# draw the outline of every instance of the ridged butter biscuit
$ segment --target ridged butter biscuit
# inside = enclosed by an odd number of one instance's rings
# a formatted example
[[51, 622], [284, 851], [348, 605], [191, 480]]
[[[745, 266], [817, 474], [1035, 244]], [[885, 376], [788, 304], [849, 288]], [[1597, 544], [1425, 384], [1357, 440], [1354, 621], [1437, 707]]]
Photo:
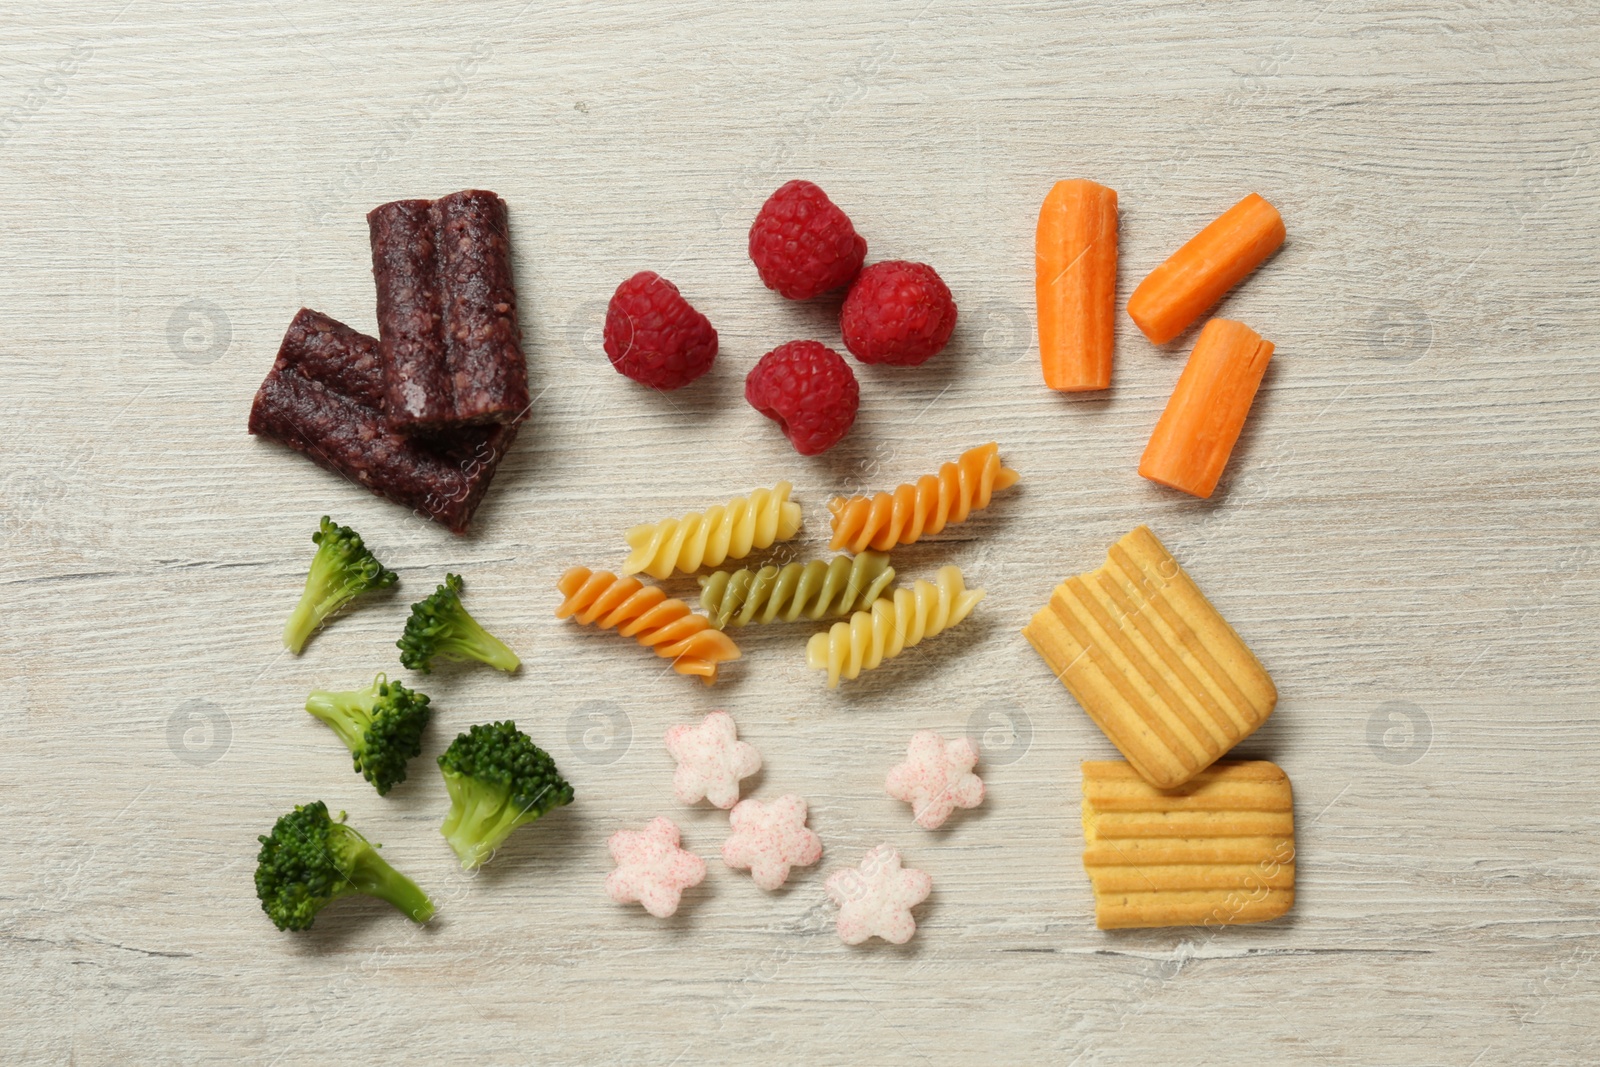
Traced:
[[1090, 761], [1082, 763], [1083, 789], [1084, 864], [1096, 898], [1096, 926], [1103, 929], [1189, 925], [1229, 925], [1267, 921], [1285, 914], [1294, 903], [1295, 857], [1291, 783], [1283, 770], [1268, 761], [1222, 761], [1174, 791], [1155, 790], [1123, 761]]
[[1189, 781], [1264, 723], [1276, 704], [1277, 689], [1261, 664], [1147, 526], [1140, 526], [1111, 546], [1101, 568], [1065, 580], [1022, 632], [1092, 719], [1146, 780], [1159, 788], [1173, 788]]

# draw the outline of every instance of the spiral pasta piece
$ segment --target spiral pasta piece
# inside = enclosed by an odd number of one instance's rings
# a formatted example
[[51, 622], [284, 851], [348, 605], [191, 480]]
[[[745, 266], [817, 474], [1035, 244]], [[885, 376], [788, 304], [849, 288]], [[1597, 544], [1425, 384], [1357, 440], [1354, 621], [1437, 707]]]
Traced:
[[742, 559], [751, 552], [793, 537], [801, 526], [801, 506], [788, 500], [791, 483], [781, 482], [771, 489], [761, 489], [704, 511], [631, 528], [625, 535], [631, 550], [623, 566], [623, 574], [645, 573], [658, 580], [667, 578], [675, 571], [692, 572], [704, 565], [716, 567], [728, 559]]
[[860, 552], [869, 548], [881, 551], [918, 541], [924, 534], [938, 534], [947, 524], [964, 522], [972, 511], [988, 507], [993, 490], [1008, 488], [1018, 480], [1017, 472], [1002, 465], [995, 442], [969, 449], [957, 461], [944, 463], [936, 475], [928, 475], [890, 491], [866, 496], [832, 498], [828, 505], [833, 517], [830, 549]]
[[719, 663], [738, 659], [741, 653], [729, 636], [711, 627], [704, 617], [693, 613], [685, 602], [667, 597], [660, 588], [644, 586], [638, 579], [576, 567], [563, 574], [557, 586], [565, 599], [556, 610], [557, 618], [574, 618], [579, 622], [617, 630], [621, 635], [633, 637], [641, 644], [654, 649], [656, 655], [673, 660], [672, 668], [679, 673], [701, 677], [708, 685], [715, 681]]
[[895, 574], [887, 556], [866, 551], [854, 557], [840, 555], [829, 561], [793, 562], [781, 567], [769, 565], [758, 570], [718, 571], [699, 579], [702, 588], [701, 603], [713, 626], [719, 629], [753, 623], [792, 622], [804, 618], [815, 620], [831, 615], [844, 615], [875, 602], [893, 582]]
[[828, 671], [828, 687], [835, 688], [841, 677], [853, 680], [863, 671], [873, 669], [904, 650], [961, 622], [985, 595], [984, 590], [966, 590], [960, 570], [953, 565], [940, 568], [933, 582], [918, 580], [911, 589], [896, 589], [892, 597], [879, 598], [868, 610], [855, 612], [848, 621], [837, 622], [827, 631], [813, 635], [807, 646], [807, 661], [810, 668]]

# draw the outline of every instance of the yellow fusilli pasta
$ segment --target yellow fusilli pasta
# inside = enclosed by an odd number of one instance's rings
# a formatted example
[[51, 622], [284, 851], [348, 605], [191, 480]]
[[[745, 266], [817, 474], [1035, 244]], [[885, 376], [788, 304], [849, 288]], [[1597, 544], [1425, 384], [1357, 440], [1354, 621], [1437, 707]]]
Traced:
[[984, 596], [984, 590], [966, 590], [960, 570], [954, 566], [944, 566], [937, 572], [935, 582], [918, 580], [911, 589], [897, 589], [892, 596], [878, 599], [869, 610], [855, 612], [848, 621], [837, 622], [827, 631], [813, 635], [806, 648], [809, 667], [827, 671], [829, 688], [837, 687], [840, 678], [856, 679], [862, 670], [870, 670], [904, 650], [961, 622]]
[[729, 559], [742, 559], [751, 552], [793, 537], [801, 525], [801, 508], [788, 500], [791, 484], [782, 481], [772, 489], [760, 489], [702, 512], [633, 527], [626, 536], [631, 551], [622, 569], [626, 575], [643, 572], [660, 581], [676, 571], [691, 572], [703, 566], [717, 566]]
[[701, 604], [714, 626], [720, 629], [752, 623], [791, 622], [804, 618], [815, 620], [830, 615], [844, 615], [874, 602], [893, 582], [895, 574], [887, 556], [865, 551], [853, 558], [839, 555], [830, 561], [793, 562], [783, 566], [765, 566], [758, 570], [718, 571], [701, 578]]
[[957, 461], [943, 464], [937, 475], [928, 475], [888, 492], [829, 500], [833, 532], [830, 549], [860, 552], [869, 548], [881, 551], [918, 541], [924, 534], [938, 534], [947, 524], [964, 522], [972, 511], [989, 506], [992, 490], [1008, 488], [1018, 480], [1017, 472], [1002, 465], [995, 442], [969, 449]]
[[621, 635], [634, 637], [640, 644], [653, 648], [657, 655], [673, 660], [672, 668], [679, 673], [700, 676], [708, 685], [715, 681], [718, 663], [739, 659], [740, 651], [727, 635], [713, 628], [705, 618], [692, 612], [682, 600], [668, 598], [662, 589], [644, 586], [638, 579], [576, 567], [567, 571], [557, 583], [564, 600], [555, 612], [558, 618], [574, 617], [578, 622], [617, 630]]

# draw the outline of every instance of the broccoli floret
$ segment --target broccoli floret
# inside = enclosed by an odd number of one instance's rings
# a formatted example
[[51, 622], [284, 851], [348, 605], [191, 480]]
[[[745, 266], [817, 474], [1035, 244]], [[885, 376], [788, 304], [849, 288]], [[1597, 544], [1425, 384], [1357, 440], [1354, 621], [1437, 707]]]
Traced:
[[285, 646], [296, 655], [300, 653], [309, 637], [326, 618], [355, 597], [367, 591], [391, 586], [398, 580], [395, 572], [386, 569], [365, 546], [361, 537], [352, 528], [334, 523], [327, 515], [321, 518], [320, 530], [312, 535], [312, 540], [318, 547], [307, 576], [302, 597], [285, 625], [283, 636]]
[[334, 822], [322, 801], [299, 806], [278, 819], [271, 834], [262, 836], [254, 883], [264, 911], [280, 930], [310, 929], [319, 910], [341, 896], [366, 895], [385, 900], [419, 923], [426, 923], [435, 913], [434, 903], [412, 881], [392, 868], [362, 834], [343, 824], [344, 813]]
[[351, 751], [355, 770], [360, 773], [383, 795], [406, 778], [407, 761], [420, 754], [422, 733], [430, 717], [429, 697], [388, 680], [381, 672], [368, 688], [350, 691], [315, 691], [307, 698], [306, 711], [331, 726]]
[[483, 628], [466, 610], [459, 600], [464, 583], [458, 574], [447, 574], [446, 579], [431, 596], [413, 605], [403, 634], [397, 643], [404, 667], [429, 674], [434, 657], [455, 661], [476, 660], [507, 672], [515, 671], [521, 662], [513, 651]]
[[441, 830], [468, 871], [482, 865], [516, 828], [534, 821], [553, 808], [572, 803], [573, 787], [561, 777], [551, 757], [508, 721], [473, 727], [459, 735], [438, 759], [452, 803]]

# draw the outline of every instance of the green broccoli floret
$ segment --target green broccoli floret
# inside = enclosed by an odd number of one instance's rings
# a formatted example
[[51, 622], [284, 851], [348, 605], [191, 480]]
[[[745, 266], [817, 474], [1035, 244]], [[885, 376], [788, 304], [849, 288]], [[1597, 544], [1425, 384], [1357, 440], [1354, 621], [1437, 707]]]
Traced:
[[302, 597], [285, 625], [283, 636], [285, 646], [296, 655], [300, 653], [309, 637], [326, 618], [355, 597], [367, 591], [391, 586], [398, 580], [395, 572], [386, 569], [365, 546], [359, 534], [349, 527], [333, 523], [327, 515], [321, 518], [320, 530], [312, 535], [312, 540], [318, 547], [307, 576]]
[[406, 778], [407, 761], [420, 754], [422, 733], [430, 718], [429, 697], [388, 680], [381, 672], [368, 688], [337, 692], [320, 690], [311, 692], [305, 710], [333, 728], [351, 751], [355, 770], [360, 773], [383, 795]]
[[310, 929], [319, 910], [341, 896], [366, 895], [385, 900], [419, 923], [425, 923], [435, 914], [434, 904], [412, 881], [392, 868], [362, 834], [343, 824], [344, 813], [334, 822], [322, 801], [300, 806], [278, 819], [271, 834], [262, 836], [254, 883], [264, 911], [280, 930]]
[[429, 674], [434, 657], [455, 661], [476, 660], [507, 672], [515, 671], [521, 662], [512, 650], [484, 629], [466, 610], [459, 600], [464, 583], [459, 575], [447, 574], [446, 579], [431, 596], [413, 605], [403, 634], [397, 643], [404, 667]]
[[470, 870], [482, 865], [516, 828], [534, 821], [553, 808], [572, 803], [573, 787], [561, 777], [551, 757], [508, 721], [473, 727], [459, 735], [438, 760], [451, 800], [451, 808], [440, 830], [459, 856], [464, 869]]

